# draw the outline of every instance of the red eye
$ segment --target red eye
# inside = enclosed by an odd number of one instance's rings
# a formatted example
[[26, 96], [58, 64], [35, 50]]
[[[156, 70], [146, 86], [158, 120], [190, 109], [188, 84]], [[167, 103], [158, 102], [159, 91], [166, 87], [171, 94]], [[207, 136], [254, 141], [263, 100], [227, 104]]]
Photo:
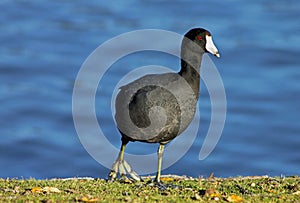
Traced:
[[202, 36], [197, 36], [197, 38], [200, 42], [202, 40]]

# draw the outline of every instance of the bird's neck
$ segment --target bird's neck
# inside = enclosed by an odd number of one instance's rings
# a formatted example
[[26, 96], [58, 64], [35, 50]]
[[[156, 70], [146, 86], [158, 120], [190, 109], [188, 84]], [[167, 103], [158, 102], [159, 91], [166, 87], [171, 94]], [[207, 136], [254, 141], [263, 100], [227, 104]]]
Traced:
[[200, 69], [202, 58], [202, 52], [201, 54], [197, 53], [193, 53], [189, 52], [190, 53], [184, 53], [186, 52], [182, 51], [181, 56], [181, 69], [178, 74], [182, 76], [192, 88], [197, 99], [198, 99], [199, 95], [200, 81]]

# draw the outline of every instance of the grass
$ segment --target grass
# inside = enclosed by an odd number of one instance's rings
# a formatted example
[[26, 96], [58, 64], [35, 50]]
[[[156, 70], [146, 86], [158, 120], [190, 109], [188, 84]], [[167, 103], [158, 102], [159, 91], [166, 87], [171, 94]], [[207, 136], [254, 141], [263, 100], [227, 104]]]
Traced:
[[0, 179], [0, 202], [96, 202], [209, 202], [296, 202], [300, 200], [300, 178], [296, 176], [292, 177], [269, 177], [265, 176], [257, 177], [217, 178], [212, 177], [207, 179], [201, 178], [189, 178], [171, 176], [161, 178], [167, 184], [172, 184], [178, 186], [177, 188], [168, 188], [165, 190], [160, 190], [152, 184], [146, 183], [151, 178], [146, 178], [145, 182], [120, 181], [109, 183], [101, 179], [60, 179], [42, 180], [28, 179], [24, 180], [12, 179]]

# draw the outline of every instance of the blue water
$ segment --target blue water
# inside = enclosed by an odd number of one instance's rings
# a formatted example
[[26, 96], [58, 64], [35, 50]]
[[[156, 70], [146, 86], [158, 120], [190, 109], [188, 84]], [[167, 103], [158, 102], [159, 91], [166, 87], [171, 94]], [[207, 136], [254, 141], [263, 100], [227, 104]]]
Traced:
[[[41, 178], [87, 176], [105, 178], [109, 171], [92, 158], [85, 150], [80, 142], [75, 130], [72, 117], [72, 94], [75, 78], [83, 62], [94, 49], [107, 40], [122, 33], [140, 29], [152, 28], [168, 30], [183, 34], [192, 27], [204, 27], [211, 31], [221, 55], [220, 59], [212, 58], [222, 77], [227, 95], [227, 119], [222, 136], [214, 151], [206, 160], [199, 161], [198, 154], [209, 125], [210, 113], [210, 103], [206, 88], [202, 84], [199, 107], [201, 112], [201, 123], [197, 139], [186, 155], [175, 164], [161, 172], [165, 174], [172, 174], [196, 176], [208, 176], [212, 171], [217, 176], [224, 177], [242, 175], [300, 175], [300, 82], [300, 36], [299, 17], [300, 2], [295, 0], [283, 1], [256, 0], [244, 2], [234, 0], [223, 2], [215, 1], [140, 1], [136, 0], [126, 1], [116, 1], [111, 4], [98, 1], [37, 1], [5, 0], [0, 3], [1, 8], [0, 29], [0, 103], [0, 177], [30, 177]], [[109, 139], [116, 147], [121, 143], [113, 122], [110, 109], [106, 110], [103, 119], [99, 119], [107, 132], [113, 132]], [[128, 145], [128, 152], [140, 154], [156, 151], [156, 145], [133, 143]], [[106, 81], [107, 88], [114, 85], [117, 79], [126, 74], [126, 68], [116, 66]], [[139, 66], [141, 62], [137, 58], [122, 63], [132, 67]], [[169, 59], [170, 66], [180, 66], [175, 59]], [[141, 60], [154, 64], [148, 57]], [[101, 109], [100, 101], [97, 109]]]

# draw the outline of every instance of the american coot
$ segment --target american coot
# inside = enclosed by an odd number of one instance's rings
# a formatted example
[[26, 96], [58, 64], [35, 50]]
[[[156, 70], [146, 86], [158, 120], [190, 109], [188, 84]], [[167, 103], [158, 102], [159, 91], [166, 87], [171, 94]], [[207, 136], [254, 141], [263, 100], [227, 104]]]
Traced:
[[160, 183], [162, 157], [165, 145], [177, 136], [188, 127], [194, 116], [199, 95], [200, 77], [200, 68], [202, 56], [205, 52], [209, 52], [217, 57], [221, 57], [212, 40], [210, 32], [202, 28], [194, 28], [186, 33], [181, 46], [181, 70], [177, 73], [151, 74], [143, 77], [121, 87], [116, 99], [116, 114], [115, 116], [118, 128], [122, 136], [122, 145], [117, 159], [113, 165], [108, 178], [109, 181], [113, 181], [118, 177], [118, 173], [125, 178], [127, 173], [135, 180], [141, 180], [137, 173], [133, 171], [129, 165], [124, 159], [124, 152], [126, 145], [129, 141], [137, 141], [151, 143], [159, 143], [158, 156], [158, 163], [157, 174], [155, 180], [156, 183]]

